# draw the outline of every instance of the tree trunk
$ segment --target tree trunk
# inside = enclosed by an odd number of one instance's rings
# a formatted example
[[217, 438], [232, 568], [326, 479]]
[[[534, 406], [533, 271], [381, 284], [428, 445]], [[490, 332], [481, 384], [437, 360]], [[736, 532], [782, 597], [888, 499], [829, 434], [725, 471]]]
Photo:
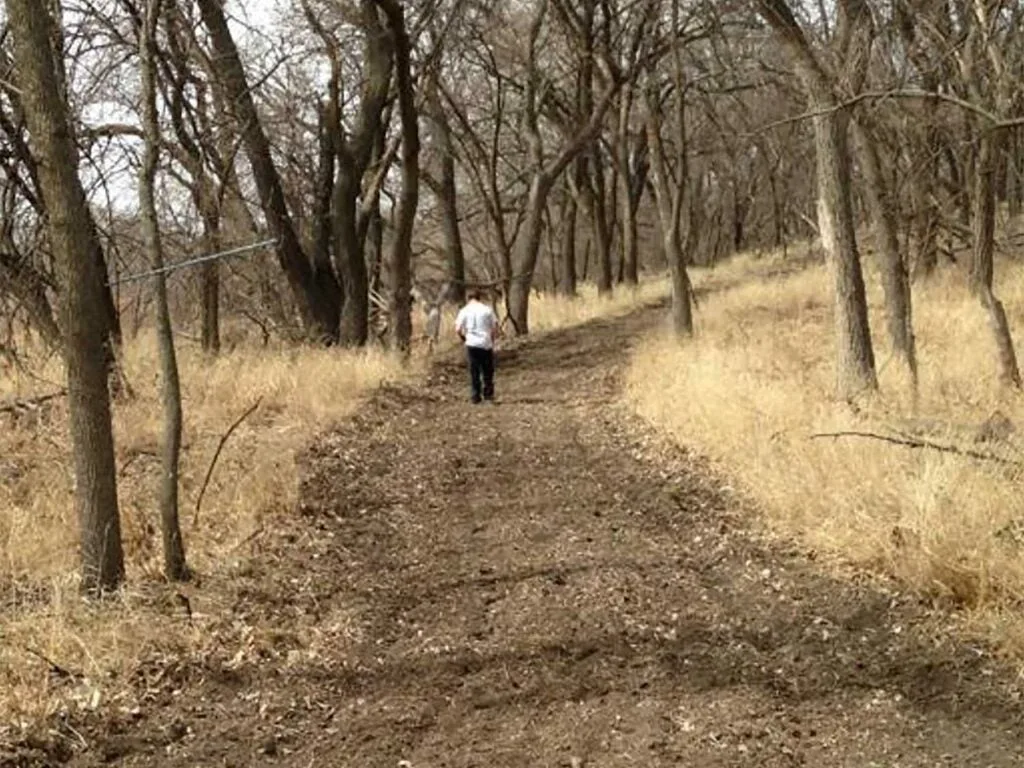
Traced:
[[204, 352], [213, 355], [219, 354], [221, 348], [220, 327], [220, 283], [219, 266], [215, 261], [203, 266], [201, 272], [202, 294], [202, 316], [201, 345]]
[[337, 153], [333, 136], [333, 128], [339, 118], [336, 98], [333, 94], [334, 83], [332, 83], [332, 95], [327, 104], [318, 109], [318, 163], [312, 212], [312, 230], [313, 268], [318, 284], [330, 282], [333, 278], [337, 283], [337, 291], [326, 291], [325, 300], [329, 302], [328, 312], [340, 320], [343, 298], [343, 274], [335, 272], [331, 259], [331, 206]]
[[613, 288], [612, 250], [605, 206], [603, 184], [600, 171], [590, 168], [580, 190], [580, 198], [583, 204], [583, 208], [591, 224], [591, 240], [594, 244], [598, 268], [597, 281], [598, 295], [603, 296], [609, 295]]
[[378, 205], [379, 190], [372, 190], [369, 210], [361, 220], [359, 202], [363, 177], [374, 158], [383, 161], [383, 138], [386, 128], [383, 115], [390, 86], [393, 55], [390, 39], [381, 25], [376, 2], [372, 0], [359, 0], [362, 31], [365, 37], [364, 56], [366, 71], [355, 128], [347, 139], [339, 118], [332, 127], [337, 154], [337, 169], [332, 198], [334, 257], [344, 290], [340, 324], [340, 340], [343, 345], [351, 347], [366, 345], [369, 333], [369, 280], [364, 249], [364, 240], [373, 211]]
[[1004, 384], [1017, 388], [1021, 388], [1021, 378], [1009, 324], [1004, 307], [994, 294], [994, 244], [996, 209], [996, 173], [999, 153], [998, 145], [1003, 133], [989, 130], [979, 138], [980, 145], [974, 175], [974, 209], [973, 213], [974, 243], [970, 276], [971, 289], [986, 313], [997, 346], [1000, 378]]
[[693, 333], [692, 289], [687, 270], [687, 255], [682, 245], [678, 227], [672, 225], [664, 238], [663, 247], [669, 260], [672, 288], [671, 312], [673, 332], [679, 338], [691, 337]]
[[219, 0], [197, 0], [203, 22], [209, 33], [215, 54], [214, 65], [242, 137], [271, 235], [278, 241], [277, 251], [280, 264], [286, 275], [305, 328], [315, 338], [331, 342], [338, 338], [338, 316], [332, 313], [340, 287], [333, 275], [321, 275], [323, 283], [317, 284], [317, 277], [299, 241], [285, 200], [279, 175], [273, 161], [269, 142], [261, 124], [255, 102], [221, 4]]
[[358, 180], [348, 170], [339, 169], [333, 192], [332, 221], [336, 268], [344, 291], [340, 319], [340, 341], [343, 346], [356, 347], [366, 345], [368, 338], [369, 299], [368, 294], [369, 282], [363, 249], [358, 236], [356, 214], [356, 204], [359, 187]]
[[75, 478], [75, 504], [81, 530], [82, 590], [94, 595], [118, 587], [124, 575], [106, 358], [109, 321], [103, 310], [105, 274], [101, 273], [95, 255], [99, 249], [85, 194], [77, 172], [78, 159], [66, 102], [61, 97], [50, 43], [54, 33], [51, 14], [32, 0], [6, 0], [7, 14], [16, 53], [19, 81], [25, 103], [26, 119], [40, 163], [40, 183], [47, 200], [49, 233], [53, 252], [65, 284], [61, 296], [66, 349], [67, 384]]
[[[840, 398], [850, 401], [864, 392], [877, 389], [874, 354], [871, 342], [865, 288], [856, 238], [856, 227], [851, 194], [851, 163], [848, 132], [850, 112], [836, 103], [834, 84], [816, 57], [809, 41], [785, 0], [757, 0], [761, 15], [772, 27], [792, 58], [804, 85], [813, 112], [818, 193], [817, 207], [819, 232], [833, 278], [834, 289], [837, 355], [837, 391]], [[859, 3], [854, 15], [851, 23], [861, 24], [849, 38], [853, 47], [843, 52], [848, 61], [843, 65], [848, 74], [865, 75], [870, 42], [870, 18], [864, 5]]]
[[818, 180], [818, 221], [823, 245], [833, 278], [837, 337], [837, 392], [842, 399], [851, 401], [865, 392], [877, 389], [874, 354], [871, 342], [865, 288], [856, 238], [855, 222], [851, 196], [851, 172], [848, 139], [848, 114], [833, 107], [815, 103], [815, 109], [832, 111], [814, 118], [815, 145]]
[[941, 139], [938, 133], [936, 104], [929, 100], [924, 104], [925, 116], [925, 144], [918, 154], [917, 166], [919, 170], [912, 191], [915, 214], [912, 224], [916, 249], [916, 257], [914, 261], [915, 274], [924, 277], [932, 274], [938, 265], [938, 233], [941, 216], [935, 198], [939, 167], [938, 159]]
[[381, 275], [384, 256], [383, 251], [383, 223], [379, 205], [374, 205], [367, 216], [367, 230], [365, 247], [369, 266], [368, 282], [370, 290], [378, 294], [381, 289]]
[[143, 27], [140, 32], [140, 77], [142, 89], [142, 122], [145, 139], [144, 157], [140, 173], [140, 215], [144, 239], [155, 273], [157, 332], [161, 371], [164, 418], [162, 445], [162, 467], [159, 494], [165, 577], [171, 581], [184, 581], [189, 577], [179, 519], [178, 499], [179, 489], [179, 466], [182, 426], [182, 409], [180, 385], [167, 293], [162, 244], [154, 191], [159, 156], [160, 134], [156, 96], [156, 32], [162, 0], [147, 0]]
[[532, 273], [535, 267], [540, 246], [543, 227], [543, 215], [547, 199], [552, 183], [551, 179], [543, 173], [535, 173], [532, 180], [526, 204], [527, 208], [525, 220], [522, 227], [516, 262], [520, 272], [512, 278], [508, 294], [508, 304], [509, 316], [517, 334], [524, 335], [529, 333], [528, 315]]
[[448, 297], [460, 306], [465, 303], [466, 285], [465, 260], [459, 221], [455, 169], [455, 158], [449, 122], [439, 94], [436, 80], [437, 74], [433, 73], [428, 84], [427, 92], [428, 122], [432, 140], [439, 152], [440, 180], [436, 191], [441, 211], [442, 236], [444, 241], [450, 290]]
[[[662, 249], [672, 277], [672, 318], [673, 330], [678, 339], [691, 336], [693, 331], [692, 306], [692, 292], [687, 271], [687, 263], [695, 242], [696, 204], [691, 193], [690, 147], [686, 125], [685, 77], [681, 59], [676, 52], [673, 56], [674, 113], [675, 121], [673, 140], [676, 156], [674, 178], [670, 168], [668, 150], [663, 135], [663, 105], [658, 92], [661, 86], [654, 81], [649, 82], [645, 94], [647, 109], [646, 129], [651, 155], [652, 181], [662, 237]], [[680, 235], [681, 216], [684, 206], [689, 214], [688, 230], [684, 249]], [[672, 27], [678, 23], [678, 1], [672, 5]]]
[[1007, 169], [1007, 193], [1008, 215], [1014, 219], [1020, 215], [1022, 200], [1022, 185], [1020, 159], [1020, 128], [1013, 128], [1010, 133], [1006, 155]]
[[857, 121], [853, 125], [859, 149], [864, 175], [866, 197], [872, 218], [885, 299], [888, 332], [894, 353], [905, 365], [916, 391], [918, 376], [915, 340], [912, 319], [912, 304], [909, 279], [904, 259], [900, 250], [894, 199], [888, 181], [883, 172], [881, 159], [874, 138], [866, 128]]
[[577, 295], [577, 281], [576, 258], [578, 205], [573, 195], [566, 189], [562, 213], [564, 233], [560, 251], [559, 294], [571, 298]]
[[620, 198], [623, 237], [622, 244], [624, 271], [624, 282], [628, 285], [636, 287], [639, 283], [639, 244], [637, 216], [644, 189], [646, 185], [648, 169], [646, 132], [641, 132], [639, 146], [626, 154], [625, 165], [620, 172], [621, 187]]
[[[200, 272], [201, 300], [201, 345], [204, 352], [211, 355], [219, 354], [221, 347], [220, 324], [220, 268], [217, 260], [202, 265]], [[203, 223], [204, 236], [203, 241], [208, 252], [212, 254], [219, 251], [222, 243], [221, 236], [221, 221], [217, 203], [211, 182], [200, 165], [197, 171], [201, 174], [197, 180], [193, 175], [194, 182], [200, 186], [196, 199]]]
[[401, 164], [402, 168], [402, 186], [398, 206], [391, 260], [392, 272], [392, 339], [394, 347], [404, 352], [410, 348], [412, 333], [411, 306], [411, 243], [419, 192], [419, 158], [420, 144], [414, 85], [411, 74], [410, 43], [402, 7], [397, 0], [375, 0], [387, 16], [389, 31], [394, 45], [394, 59], [402, 132]]

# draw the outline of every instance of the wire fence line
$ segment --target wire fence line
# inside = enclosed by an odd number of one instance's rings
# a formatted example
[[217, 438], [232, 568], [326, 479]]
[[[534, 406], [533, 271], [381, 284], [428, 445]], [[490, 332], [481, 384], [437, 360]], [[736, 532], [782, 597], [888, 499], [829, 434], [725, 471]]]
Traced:
[[[140, 281], [163, 274], [248, 253], [263, 248], [280, 245], [279, 239], [270, 239], [166, 265], [159, 269], [154, 269], [113, 279], [107, 282], [110, 287]], [[532, 279], [535, 270], [528, 271], [501, 278], [481, 282], [467, 279], [449, 278], [444, 282], [446, 286], [460, 285], [466, 288], [489, 289], [500, 288], [515, 282]], [[448, 293], [445, 289], [441, 294]]]
[[238, 247], [224, 251], [166, 265], [160, 269], [155, 269], [122, 277], [109, 281], [108, 285], [112, 286], [139, 281], [162, 274], [166, 274], [174, 271], [239, 255], [263, 248], [278, 245], [279, 240], [272, 239]]

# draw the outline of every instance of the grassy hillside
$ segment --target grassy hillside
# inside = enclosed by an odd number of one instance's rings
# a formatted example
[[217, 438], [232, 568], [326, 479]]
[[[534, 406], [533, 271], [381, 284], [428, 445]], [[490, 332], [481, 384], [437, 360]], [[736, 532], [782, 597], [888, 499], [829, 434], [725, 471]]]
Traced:
[[[638, 412], [679, 441], [715, 458], [738, 481], [773, 530], [799, 538], [821, 552], [898, 577], [920, 594], [968, 609], [963, 615], [1009, 650], [1024, 656], [1024, 557], [1024, 498], [1020, 491], [1023, 442], [1015, 430], [1024, 428], [1024, 398], [1001, 390], [997, 380], [994, 345], [982, 311], [967, 293], [963, 276], [952, 269], [914, 288], [915, 318], [921, 369], [920, 393], [916, 406], [905, 376], [890, 358], [881, 311], [881, 291], [873, 275], [869, 286], [873, 329], [882, 391], [853, 409], [834, 402], [832, 307], [827, 273], [819, 266], [778, 278], [745, 280], [740, 286], [709, 297], [697, 315], [698, 336], [682, 346], [667, 338], [649, 338], [634, 355], [627, 395]], [[1024, 327], [1024, 266], [999, 265], [997, 290], [1019, 335]], [[995, 457], [976, 458], [926, 447], [909, 447], [863, 437], [817, 438], [813, 435], [845, 431], [873, 432]], [[765, 270], [766, 263], [743, 259], [730, 269]]]

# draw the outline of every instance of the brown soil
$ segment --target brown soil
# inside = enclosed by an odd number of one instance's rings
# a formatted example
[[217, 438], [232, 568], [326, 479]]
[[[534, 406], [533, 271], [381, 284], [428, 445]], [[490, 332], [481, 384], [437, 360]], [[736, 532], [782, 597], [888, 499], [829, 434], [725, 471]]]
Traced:
[[794, 547], [765, 543], [701, 461], [669, 448], [619, 405], [620, 375], [631, 340], [654, 325], [661, 313], [648, 311], [534, 340], [505, 355], [498, 370], [498, 406], [471, 406], [459, 361], [439, 362], [423, 387], [385, 387], [352, 422], [322, 438], [306, 457], [301, 510], [290, 529], [260, 538], [255, 563], [234, 582], [231, 602], [205, 607], [202, 587], [192, 597], [197, 622], [225, 639], [208, 658], [140, 670], [137, 706], [76, 722], [63, 750], [50, 747], [49, 758], [25, 745], [7, 763], [142, 766], [521, 766], [1024, 766], [1024, 720], [1017, 683], [985, 651], [953, 641], [926, 607], [866, 579], [836, 580]]

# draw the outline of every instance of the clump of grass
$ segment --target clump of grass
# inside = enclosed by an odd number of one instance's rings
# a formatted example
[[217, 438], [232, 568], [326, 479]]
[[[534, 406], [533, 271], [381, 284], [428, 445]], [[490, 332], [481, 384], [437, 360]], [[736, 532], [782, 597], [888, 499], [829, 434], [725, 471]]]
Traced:
[[[997, 379], [995, 350], [983, 311], [967, 293], [963, 275], [951, 270], [915, 287], [915, 319], [921, 374], [916, 410], [904, 374], [891, 357], [885, 337], [881, 292], [873, 275], [869, 281], [872, 326], [881, 372], [881, 390], [856, 412], [834, 401], [834, 347], [830, 285], [824, 268], [819, 266], [778, 278], [753, 280], [708, 298], [697, 318], [698, 336], [685, 344], [665, 337], [651, 338], [636, 351], [628, 378], [628, 398], [643, 418], [719, 461], [725, 471], [738, 478], [771, 527], [845, 560], [895, 575], [921, 594], [949, 600], [986, 624], [1004, 646], [1024, 653], [1024, 615], [1010, 619], [1024, 594], [1024, 539], [1013, 532], [1024, 520], [1019, 468], [931, 450], [913, 450], [873, 440], [810, 438], [816, 433], [863, 429], [888, 434], [929, 425], [935, 441], [976, 449], [977, 428], [997, 411], [1024, 430], [1024, 398], [1001, 389]], [[1024, 267], [1005, 265], [997, 289], [1006, 304], [1012, 327], [1020, 329], [1024, 320]], [[1021, 456], [1013, 446], [980, 446], [985, 449]]]

